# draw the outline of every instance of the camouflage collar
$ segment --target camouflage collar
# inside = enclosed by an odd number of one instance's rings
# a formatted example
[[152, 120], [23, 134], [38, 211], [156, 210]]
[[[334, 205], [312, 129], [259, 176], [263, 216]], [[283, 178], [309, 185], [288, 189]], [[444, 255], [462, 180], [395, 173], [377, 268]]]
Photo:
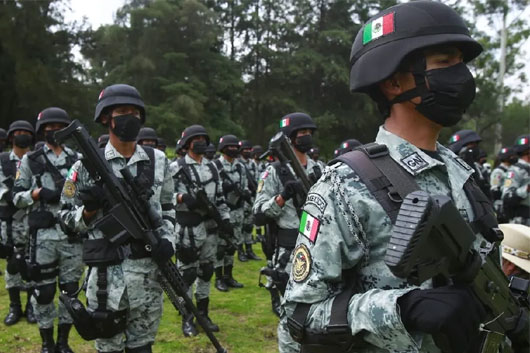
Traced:
[[22, 159], [20, 158], [12, 151], [10, 151], [9, 158], [10, 160], [15, 161], [19, 161]]
[[[184, 158], [185, 158], [185, 162], [187, 165], [194, 164], [200, 165], [201, 163], [198, 162], [189, 156], [189, 154], [186, 154]], [[204, 161], [204, 156], [202, 160], [201, 162]]]
[[377, 143], [384, 144], [388, 146], [390, 156], [409, 173], [415, 176], [434, 167], [439, 166], [446, 169], [449, 176], [450, 181], [453, 188], [461, 188], [467, 180], [473, 173], [473, 169], [466, 164], [462, 159], [458, 157], [452, 152], [439, 143], [436, 143], [436, 148], [443, 162], [431, 157], [420, 149], [402, 138], [390, 132], [381, 125], [376, 140]]
[[[143, 148], [138, 144], [136, 144], [134, 153], [129, 160], [127, 164], [131, 165], [143, 160], [149, 160], [149, 157]], [[125, 157], [119, 153], [109, 141], [105, 148], [105, 158], [109, 161], [116, 158], [120, 158], [125, 159]]]

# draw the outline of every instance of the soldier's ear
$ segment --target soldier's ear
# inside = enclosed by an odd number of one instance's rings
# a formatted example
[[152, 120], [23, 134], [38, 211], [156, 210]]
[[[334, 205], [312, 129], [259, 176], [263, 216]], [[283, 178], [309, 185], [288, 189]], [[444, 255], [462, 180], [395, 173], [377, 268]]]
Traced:
[[390, 100], [395, 97], [402, 93], [402, 89], [398, 77], [399, 73], [395, 73], [390, 77], [379, 83], [379, 88], [380, 90], [387, 99]]

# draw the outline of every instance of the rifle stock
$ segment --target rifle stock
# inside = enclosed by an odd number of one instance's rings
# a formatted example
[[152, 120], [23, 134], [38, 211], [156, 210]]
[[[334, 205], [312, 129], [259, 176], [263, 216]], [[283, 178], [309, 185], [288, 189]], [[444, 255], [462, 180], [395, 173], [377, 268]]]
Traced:
[[[441, 275], [458, 283], [468, 284], [476, 297], [487, 311], [487, 318], [484, 327], [485, 336], [480, 349], [481, 353], [498, 352], [504, 340], [506, 334], [515, 346], [528, 348], [528, 303], [517, 299], [510, 290], [509, 282], [503, 272], [498, 259], [494, 259], [495, 247], [491, 248], [484, 259], [471, 247], [476, 236], [448, 196], [441, 195], [432, 196], [423, 191], [414, 191], [405, 198], [399, 211], [388, 246], [384, 261], [396, 277], [406, 278], [412, 283], [418, 285], [435, 276]], [[504, 347], [502, 352], [510, 352], [509, 347]]]

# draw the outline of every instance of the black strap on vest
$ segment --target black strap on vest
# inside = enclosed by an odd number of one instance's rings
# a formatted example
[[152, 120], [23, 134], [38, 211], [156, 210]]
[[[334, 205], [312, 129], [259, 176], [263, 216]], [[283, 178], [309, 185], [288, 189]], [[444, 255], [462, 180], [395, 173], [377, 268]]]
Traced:
[[149, 160], [144, 160], [139, 162], [137, 168], [137, 177], [143, 174], [146, 179], [147, 177], [148, 183], [148, 187], [150, 188], [154, 185], [155, 162], [155, 152], [153, 148], [146, 146], [142, 146], [142, 147], [148, 156]]
[[107, 309], [106, 305], [108, 296], [108, 292], [107, 287], [108, 283], [107, 278], [107, 266], [97, 266], [97, 287], [96, 296], [98, 305], [96, 311], [99, 312], [105, 312]]
[[14, 179], [16, 172], [16, 167], [17, 161], [15, 160], [11, 160], [10, 157], [10, 153], [8, 152], [4, 152], [0, 154], [0, 161], [2, 169], [3, 174], [7, 177], [8, 177], [12, 176]]
[[370, 192], [381, 205], [394, 224], [402, 201], [410, 192], [420, 189], [412, 176], [405, 171], [390, 156], [386, 145], [374, 143], [370, 143], [342, 155], [330, 162], [331, 165], [339, 161], [344, 163], [354, 170], [364, 183]]

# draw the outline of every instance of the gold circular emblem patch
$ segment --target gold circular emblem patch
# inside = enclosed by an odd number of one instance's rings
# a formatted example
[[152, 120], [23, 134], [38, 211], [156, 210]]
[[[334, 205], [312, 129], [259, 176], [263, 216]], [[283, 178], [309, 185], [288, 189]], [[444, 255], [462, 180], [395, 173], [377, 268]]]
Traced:
[[261, 179], [258, 183], [257, 189], [257, 193], [260, 193], [262, 190], [264, 185], [264, 181], [262, 180]]
[[309, 274], [311, 267], [312, 259], [308, 248], [304, 244], [300, 244], [295, 250], [293, 264], [293, 268], [292, 270], [293, 274], [293, 278], [295, 282], [301, 282], [305, 280]]
[[75, 183], [74, 182], [70, 180], [66, 180], [63, 188], [63, 192], [66, 197], [71, 198], [75, 195], [76, 189]]
[[504, 183], [504, 187], [508, 187], [512, 184], [512, 180], [510, 179], [506, 179]]

